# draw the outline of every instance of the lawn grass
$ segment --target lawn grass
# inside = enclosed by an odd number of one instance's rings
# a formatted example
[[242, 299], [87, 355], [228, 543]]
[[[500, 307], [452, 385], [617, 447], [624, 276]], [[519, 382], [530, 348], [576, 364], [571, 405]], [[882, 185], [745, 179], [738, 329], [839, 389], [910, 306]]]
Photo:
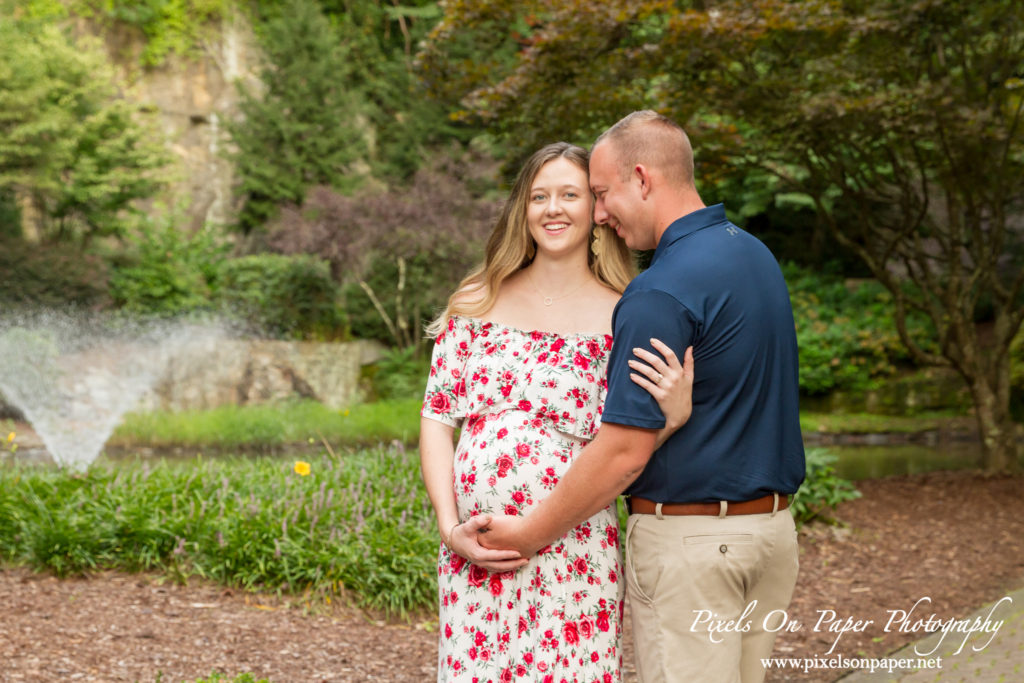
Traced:
[[[318, 447], [326, 441], [333, 448], [357, 448], [397, 442], [408, 445], [417, 443], [419, 435], [420, 398], [403, 398], [360, 404], [341, 410], [332, 409], [312, 400], [250, 406], [226, 406], [204, 411], [160, 412], [127, 415], [108, 443], [116, 448], [143, 447], [207, 447], [231, 450], [255, 450], [299, 444], [314, 444]], [[952, 422], [971, 428], [973, 424], [970, 418], [955, 412], [934, 412], [911, 416], [890, 416], [861, 413], [823, 413], [806, 411], [801, 413], [801, 428], [806, 433], [888, 433], [911, 434], [948, 427]]]
[[947, 428], [951, 425], [969, 428], [974, 427], [973, 418], [957, 412], [932, 412], [911, 416], [893, 416], [862, 413], [823, 413], [802, 411], [800, 416], [801, 428], [804, 433], [820, 432], [834, 434], [880, 434], [884, 433], [903, 434], [911, 434]]
[[249, 406], [225, 406], [203, 411], [159, 412], [126, 415], [108, 442], [112, 446], [122, 448], [132, 446], [146, 447], [207, 446], [223, 449], [251, 449], [301, 443], [328, 443], [335, 448], [340, 446], [359, 447], [398, 442], [408, 444], [418, 441], [421, 398], [405, 398], [359, 404], [341, 410], [329, 408], [316, 401], [299, 401]]

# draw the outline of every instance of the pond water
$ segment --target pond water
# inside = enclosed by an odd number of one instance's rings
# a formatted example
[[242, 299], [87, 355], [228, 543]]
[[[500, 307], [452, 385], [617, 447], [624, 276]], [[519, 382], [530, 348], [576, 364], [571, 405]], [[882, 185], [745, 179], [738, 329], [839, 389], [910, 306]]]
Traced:
[[971, 442], [952, 442], [932, 445], [907, 443], [878, 445], [832, 445], [825, 447], [839, 457], [834, 466], [838, 475], [851, 480], [870, 479], [896, 475], [913, 474], [939, 470], [955, 470], [979, 467], [980, 444]]

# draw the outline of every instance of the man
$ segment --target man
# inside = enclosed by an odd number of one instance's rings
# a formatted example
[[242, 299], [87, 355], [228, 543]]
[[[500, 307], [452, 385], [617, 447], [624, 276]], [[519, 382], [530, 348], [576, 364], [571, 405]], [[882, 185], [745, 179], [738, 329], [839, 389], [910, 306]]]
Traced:
[[[638, 276], [626, 290], [613, 315], [614, 345], [609, 363], [608, 392], [600, 429], [550, 495], [526, 518], [496, 517], [480, 542], [491, 548], [513, 548], [528, 557], [626, 492], [631, 512], [625, 539], [627, 580], [640, 678], [645, 683], [676, 681], [761, 681], [765, 673], [759, 659], [770, 656], [782, 614], [791, 599], [798, 566], [796, 535], [786, 496], [796, 492], [804, 476], [804, 455], [798, 417], [797, 346], [788, 292], [776, 260], [760, 241], [728, 222], [721, 205], [705, 207], [694, 185], [692, 151], [686, 135], [676, 123], [652, 111], [629, 114], [596, 140], [590, 159], [590, 184], [596, 198], [594, 221], [615, 229], [632, 249], [656, 249], [650, 268]], [[634, 348], [647, 347], [651, 338], [661, 339], [678, 353], [692, 344], [697, 372], [690, 420], [655, 451], [655, 435], [665, 422], [651, 394], [630, 380], [627, 362]], [[731, 628], [712, 628], [731, 620]]]

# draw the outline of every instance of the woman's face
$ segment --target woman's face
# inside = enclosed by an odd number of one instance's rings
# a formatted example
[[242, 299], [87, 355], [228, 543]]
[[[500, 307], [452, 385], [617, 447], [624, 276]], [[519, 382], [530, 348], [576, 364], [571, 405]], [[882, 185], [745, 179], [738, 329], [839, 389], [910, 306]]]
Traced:
[[559, 157], [544, 164], [533, 180], [527, 206], [527, 222], [530, 233], [537, 245], [538, 253], [544, 252], [552, 256], [564, 256], [578, 250], [586, 251], [591, 228], [593, 203], [586, 172], [564, 157]]

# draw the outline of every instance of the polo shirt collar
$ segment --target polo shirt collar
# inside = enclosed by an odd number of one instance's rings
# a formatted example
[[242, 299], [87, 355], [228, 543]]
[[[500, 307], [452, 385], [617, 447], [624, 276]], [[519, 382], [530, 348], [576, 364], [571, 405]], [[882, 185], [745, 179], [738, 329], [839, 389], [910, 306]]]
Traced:
[[719, 203], [687, 214], [675, 220], [663, 233], [652, 258], [652, 264], [668, 249], [671, 244], [698, 230], [726, 221], [724, 204]]

